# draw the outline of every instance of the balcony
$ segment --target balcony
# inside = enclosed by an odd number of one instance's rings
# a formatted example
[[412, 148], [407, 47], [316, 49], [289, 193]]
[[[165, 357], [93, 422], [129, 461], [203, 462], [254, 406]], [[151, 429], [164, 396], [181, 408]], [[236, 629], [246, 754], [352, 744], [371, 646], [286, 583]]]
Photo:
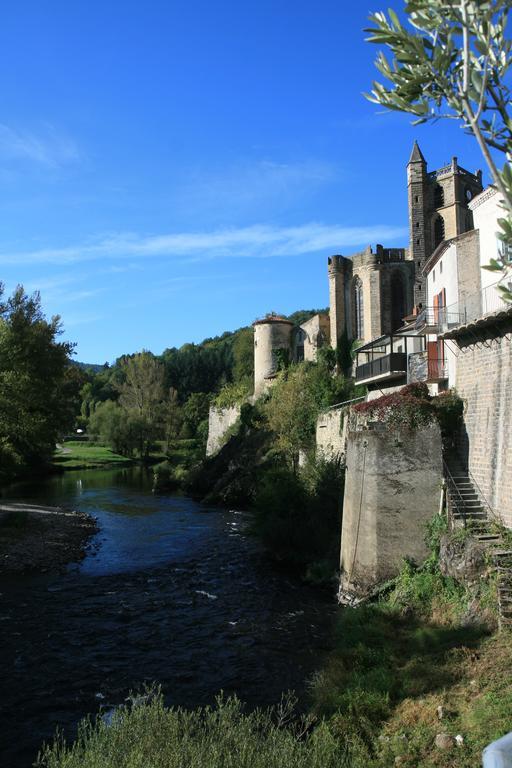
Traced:
[[430, 383], [438, 383], [448, 379], [448, 365], [445, 359], [428, 357], [427, 350], [421, 352], [411, 353], [408, 357], [407, 383], [412, 383], [423, 382]]
[[503, 313], [511, 314], [512, 310], [512, 305], [505, 300], [498, 289], [500, 281], [485, 287], [477, 293], [472, 295], [463, 297], [460, 301], [442, 310], [450, 319], [450, 323], [441, 328], [438, 332], [443, 334], [443, 338], [450, 338], [457, 335], [458, 328], [475, 325], [479, 326], [495, 322], [494, 318]]
[[427, 377], [426, 381], [429, 383], [436, 383], [444, 381], [448, 379], [448, 366], [446, 361], [441, 359], [428, 359], [427, 364]]
[[402, 352], [394, 352], [389, 354], [381, 356], [357, 366], [355, 377], [356, 383], [360, 384], [364, 384], [377, 379], [381, 380], [386, 379], [401, 378], [407, 375], [407, 354]]
[[425, 308], [417, 317], [414, 325], [415, 329], [427, 334], [436, 334], [443, 333], [459, 325], [463, 322], [463, 315], [461, 315], [459, 305], [457, 304], [450, 307], [438, 307], [440, 308], [429, 307]]

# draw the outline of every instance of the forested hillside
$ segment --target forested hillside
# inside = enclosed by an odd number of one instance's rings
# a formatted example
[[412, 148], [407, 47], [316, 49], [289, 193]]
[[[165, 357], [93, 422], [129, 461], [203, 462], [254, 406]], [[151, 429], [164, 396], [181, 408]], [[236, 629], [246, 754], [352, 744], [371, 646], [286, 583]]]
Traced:
[[[85, 367], [83, 371], [86, 377], [82, 392], [82, 402], [77, 425], [95, 435], [121, 453], [126, 455], [139, 454], [143, 459], [148, 453], [152, 442], [156, 439], [163, 440], [168, 445], [177, 438], [196, 438], [203, 446], [207, 436], [207, 423], [209, 407], [214, 398], [220, 405], [243, 401], [252, 391], [254, 370], [253, 329], [249, 326], [219, 336], [206, 338], [199, 344], [191, 343], [166, 349], [159, 357], [149, 352], [123, 355], [110, 366], [106, 365], [99, 370]], [[299, 310], [288, 318], [299, 324], [322, 310]]]

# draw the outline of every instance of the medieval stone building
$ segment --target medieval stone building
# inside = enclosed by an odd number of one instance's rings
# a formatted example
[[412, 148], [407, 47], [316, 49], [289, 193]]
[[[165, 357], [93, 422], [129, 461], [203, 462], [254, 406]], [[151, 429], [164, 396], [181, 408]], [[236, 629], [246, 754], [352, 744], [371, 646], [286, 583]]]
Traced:
[[409, 248], [385, 248], [378, 244], [375, 251], [369, 246], [363, 251], [348, 257], [338, 255], [328, 258], [330, 305], [331, 344], [335, 348], [342, 337], [366, 343], [383, 335], [392, 333], [402, 325], [404, 318], [421, 310], [426, 304], [426, 285], [422, 270], [425, 262], [441, 242], [473, 229], [472, 213], [468, 206], [473, 197], [482, 190], [481, 170], [473, 174], [459, 166], [455, 156], [449, 164], [431, 172], [427, 168], [427, 163], [416, 141], [407, 166], [409, 237]]
[[423, 272], [424, 265], [440, 243], [473, 229], [473, 221], [469, 203], [482, 189], [481, 172], [471, 173], [459, 166], [455, 156], [450, 164], [430, 172], [419, 146], [415, 141], [407, 167], [408, 209], [410, 239], [408, 248], [398, 247], [368, 246], [362, 251], [349, 256], [335, 255], [328, 258], [329, 295], [329, 314], [316, 315], [298, 328], [285, 319], [273, 314], [255, 322], [255, 395], [260, 395], [274, 380], [283, 357], [291, 361], [315, 359], [318, 348], [330, 343], [335, 349], [341, 340], [348, 345], [356, 340], [364, 344], [394, 332], [403, 325], [404, 319], [418, 314], [426, 304], [426, 282]]

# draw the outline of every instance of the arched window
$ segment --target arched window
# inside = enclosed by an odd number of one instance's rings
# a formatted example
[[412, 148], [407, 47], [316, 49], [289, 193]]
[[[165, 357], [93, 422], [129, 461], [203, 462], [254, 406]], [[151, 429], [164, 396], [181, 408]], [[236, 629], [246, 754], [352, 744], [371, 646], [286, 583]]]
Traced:
[[400, 272], [394, 272], [391, 279], [391, 331], [393, 332], [403, 324], [403, 319], [406, 314], [405, 297], [405, 293], [403, 277]]
[[353, 285], [353, 296], [354, 318], [354, 323], [355, 339], [364, 339], [364, 313], [363, 290], [362, 282], [359, 277], [355, 277]]
[[473, 219], [473, 214], [470, 210], [466, 213], [465, 220], [465, 231], [469, 231], [473, 230], [474, 226]]
[[444, 221], [442, 217], [438, 215], [435, 220], [434, 225], [434, 247], [437, 247], [445, 238], [445, 234]]
[[434, 189], [434, 206], [436, 209], [444, 206], [444, 191], [442, 187], [437, 183]]

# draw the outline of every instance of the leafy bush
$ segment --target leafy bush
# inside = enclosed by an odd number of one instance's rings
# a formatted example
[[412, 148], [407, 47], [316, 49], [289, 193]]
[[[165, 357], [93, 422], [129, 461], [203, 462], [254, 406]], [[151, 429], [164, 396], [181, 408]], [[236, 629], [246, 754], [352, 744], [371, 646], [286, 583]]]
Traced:
[[414, 383], [402, 388], [399, 392], [395, 392], [370, 401], [357, 404], [354, 408], [355, 412], [365, 414], [371, 419], [386, 423], [395, 428], [414, 429], [431, 424], [435, 417], [427, 385], [422, 383]]
[[214, 399], [214, 405], [218, 408], [226, 408], [241, 404], [249, 396], [249, 387], [246, 381], [238, 382], [225, 384]]
[[293, 719], [292, 700], [270, 710], [258, 710], [245, 714], [241, 704], [237, 698], [218, 699], [214, 707], [199, 708], [192, 711], [165, 707], [160, 694], [140, 704], [121, 708], [115, 712], [109, 726], [99, 718], [95, 723], [86, 720], [81, 723], [76, 741], [68, 746], [58, 737], [53, 745], [44, 749], [37, 762], [38, 768], [150, 768], [252, 768], [347, 768], [353, 764], [348, 762], [344, 744], [336, 739], [324, 722], [312, 730], [311, 722]]
[[435, 411], [435, 413], [440, 425], [442, 435], [445, 440], [453, 438], [459, 430], [462, 423], [462, 419], [464, 407], [464, 402], [454, 390], [451, 390], [441, 393], [431, 401]]
[[341, 526], [344, 474], [340, 463], [322, 461], [308, 465], [305, 470], [297, 475], [285, 467], [273, 467], [264, 474], [256, 495], [255, 504], [256, 513], [255, 529], [271, 552], [278, 558], [299, 564], [309, 564], [309, 576], [315, 581], [323, 581], [332, 576], [337, 566]]
[[421, 382], [409, 384], [398, 391], [367, 402], [357, 404], [354, 409], [357, 413], [366, 414], [370, 419], [383, 422], [395, 428], [416, 429], [429, 424], [437, 420], [440, 426], [443, 438], [448, 439], [453, 438], [461, 424], [463, 409], [463, 402], [457, 394], [452, 390], [442, 393], [435, 397], [430, 396], [427, 385]]

